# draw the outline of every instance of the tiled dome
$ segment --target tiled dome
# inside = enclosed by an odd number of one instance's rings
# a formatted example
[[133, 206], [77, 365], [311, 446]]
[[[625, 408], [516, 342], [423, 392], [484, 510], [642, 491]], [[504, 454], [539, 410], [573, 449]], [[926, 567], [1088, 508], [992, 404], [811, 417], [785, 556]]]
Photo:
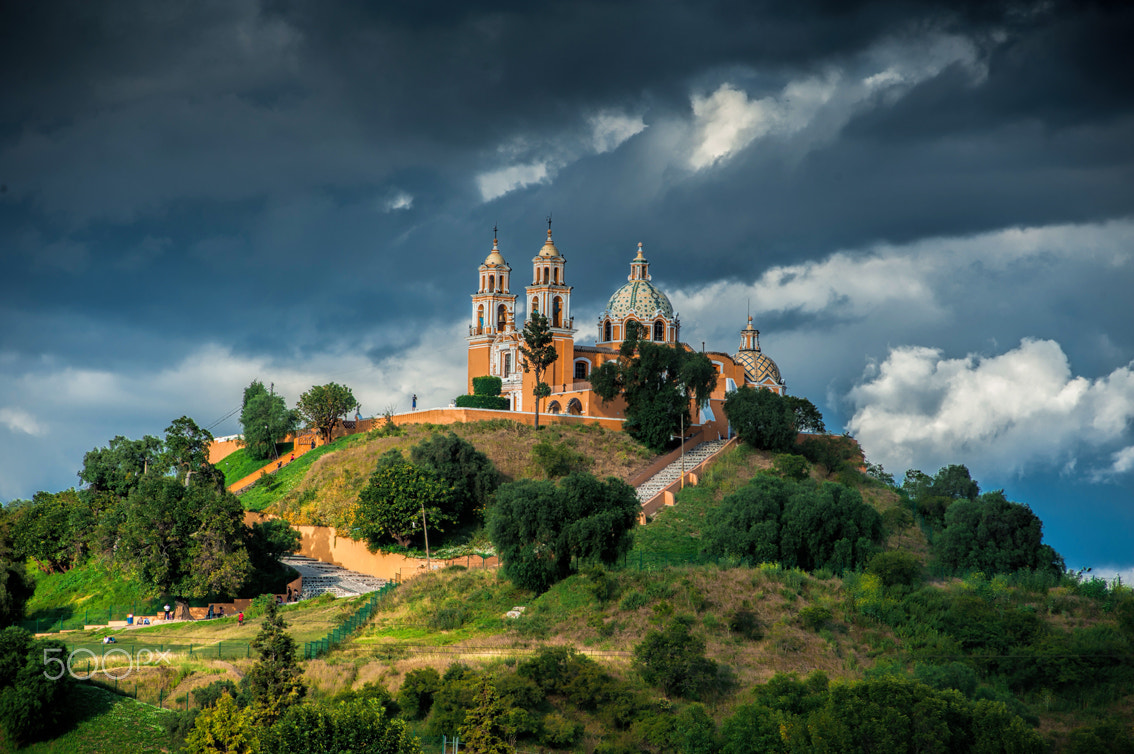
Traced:
[[650, 318], [659, 313], [667, 319], [673, 319], [673, 307], [667, 296], [650, 282], [646, 280], [632, 280], [620, 287], [610, 298], [607, 307], [611, 317], [619, 320], [633, 311], [641, 317]]
[[782, 383], [782, 378], [777, 365], [770, 357], [758, 350], [742, 350], [732, 357], [734, 362], [743, 366], [747, 379], [751, 382], [759, 384], [764, 382], [771, 378], [776, 384]]

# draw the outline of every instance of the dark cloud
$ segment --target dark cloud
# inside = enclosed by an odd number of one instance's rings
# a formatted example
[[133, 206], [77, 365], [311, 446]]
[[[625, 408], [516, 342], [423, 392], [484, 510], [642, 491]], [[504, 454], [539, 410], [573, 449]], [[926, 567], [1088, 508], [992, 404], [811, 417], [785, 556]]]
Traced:
[[[1128, 219], [1134, 215], [1134, 100], [1128, 86], [1134, 13], [1127, 3], [764, 2], [340, 3], [239, 1], [210, 3], [8, 3], [0, 6], [0, 184], [1, 317], [0, 416], [0, 496], [71, 484], [81, 452], [117, 434], [157, 433], [177, 414], [224, 417], [252, 377], [276, 381], [296, 395], [316, 380], [355, 380], [375, 410], [414, 394], [444, 404], [463, 381], [463, 334], [477, 267], [489, 250], [495, 225], [519, 293], [553, 212], [556, 241], [567, 258], [579, 337], [585, 342], [610, 293], [624, 282], [637, 242], [644, 242], [656, 283], [680, 296], [688, 339], [732, 351], [749, 304], [793, 391], [819, 402], [836, 428], [858, 410], [848, 397], [867, 369], [903, 347], [939, 348], [944, 359], [1003, 354], [1030, 337], [1058, 342], [1075, 375], [1098, 380], [1134, 359], [1126, 299], [1131, 280]], [[1096, 472], [1119, 447], [1099, 446], [1081, 461]], [[1068, 482], [1082, 501], [1092, 498], [1088, 471]], [[1035, 235], [1050, 249], [1012, 256]], [[881, 258], [892, 281], [870, 266]], [[790, 269], [776, 284], [764, 275]]]

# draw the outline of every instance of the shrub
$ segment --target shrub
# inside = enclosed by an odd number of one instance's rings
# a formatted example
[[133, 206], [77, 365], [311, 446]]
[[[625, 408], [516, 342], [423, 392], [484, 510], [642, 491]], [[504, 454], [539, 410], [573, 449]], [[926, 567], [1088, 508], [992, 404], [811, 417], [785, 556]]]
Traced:
[[696, 699], [708, 690], [717, 676], [717, 664], [704, 656], [705, 642], [690, 632], [689, 620], [679, 618], [672, 621], [661, 631], [650, 631], [634, 649], [634, 662], [646, 683], [660, 686], [665, 693]]
[[889, 587], [897, 585], [912, 586], [919, 580], [923, 566], [917, 556], [910, 552], [898, 550], [878, 553], [870, 560], [867, 566], [867, 571], [876, 575], [881, 579], [884, 586]]
[[633, 611], [645, 606], [649, 603], [649, 598], [639, 590], [636, 589], [629, 592], [624, 596], [619, 604], [619, 608], [624, 611]]
[[574, 472], [582, 472], [587, 470], [593, 463], [592, 459], [563, 443], [555, 443], [548, 440], [543, 440], [532, 447], [532, 457], [535, 464], [548, 479], [566, 476]]
[[809, 471], [809, 465], [806, 459], [798, 455], [783, 453], [774, 455], [773, 465], [773, 469], [779, 476], [790, 479], [801, 480], [807, 478]]
[[406, 675], [401, 688], [397, 695], [397, 701], [404, 715], [413, 720], [422, 720], [427, 716], [432, 706], [434, 697], [441, 684], [440, 674], [433, 668], [427, 667], [409, 671]]
[[828, 607], [820, 605], [808, 605], [800, 610], [798, 616], [802, 625], [806, 628], [813, 631], [817, 631], [823, 628], [830, 623], [833, 617], [832, 612]]
[[500, 396], [502, 385], [502, 378], [495, 376], [481, 376], [479, 377], [474, 377], [472, 381], [474, 395], [481, 396]]
[[745, 608], [741, 608], [733, 613], [729, 618], [728, 623], [729, 630], [733, 633], [741, 636], [749, 640], [759, 640], [763, 638], [763, 629], [755, 613], [749, 609]]
[[455, 405], [462, 408], [474, 408], [498, 410], [508, 410], [509, 406], [509, 399], [498, 396], [466, 395], [461, 395], [456, 398]]

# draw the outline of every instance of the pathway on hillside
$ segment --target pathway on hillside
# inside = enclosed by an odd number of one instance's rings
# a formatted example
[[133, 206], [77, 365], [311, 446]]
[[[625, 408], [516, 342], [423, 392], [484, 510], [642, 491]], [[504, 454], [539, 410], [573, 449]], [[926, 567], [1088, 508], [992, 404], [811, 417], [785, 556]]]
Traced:
[[297, 570], [303, 578], [303, 585], [300, 599], [307, 599], [328, 592], [333, 593], [337, 597], [351, 597], [378, 590], [387, 584], [387, 580], [378, 578], [300, 555], [289, 555], [281, 558], [281, 562]]
[[724, 448], [729, 440], [721, 439], [701, 443], [685, 453], [684, 463], [680, 458], [664, 468], [644, 483], [636, 488], [640, 503], [644, 504], [650, 500], [669, 485], [680, 478], [683, 466], [685, 471], [691, 470]]
[[289, 464], [299, 457], [315, 447], [315, 435], [310, 434], [294, 438], [293, 445], [294, 450], [289, 452], [291, 458], [286, 458], [282, 456], [278, 460], [274, 459], [268, 462], [261, 468], [232, 484], [228, 485], [227, 490], [235, 494], [239, 493], [259, 480], [261, 476], [272, 473]]

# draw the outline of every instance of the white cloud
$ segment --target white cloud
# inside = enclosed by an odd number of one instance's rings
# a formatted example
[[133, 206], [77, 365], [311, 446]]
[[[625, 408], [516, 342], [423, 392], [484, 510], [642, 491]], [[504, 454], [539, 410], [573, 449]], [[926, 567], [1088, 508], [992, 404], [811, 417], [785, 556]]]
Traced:
[[972, 353], [962, 358], [947, 358], [937, 349], [912, 346], [893, 348], [883, 363], [870, 367], [863, 380], [848, 396], [856, 411], [847, 426], [863, 446], [870, 458], [890, 468], [935, 467], [950, 462], [965, 462], [979, 477], [982, 472], [1016, 472], [1042, 464], [1066, 465], [1085, 449], [1102, 447], [1122, 440], [1134, 415], [1134, 364], [1121, 367], [1096, 381], [1073, 375], [1067, 358], [1058, 342], [1026, 339], [1016, 348], [1000, 355], [984, 357]]
[[46, 434], [46, 428], [30, 414], [22, 409], [10, 407], [0, 408], [0, 424], [12, 431], [34, 436], [40, 436]]
[[1112, 474], [1124, 474], [1134, 469], [1134, 446], [1129, 446], [1114, 453], [1112, 457], [1113, 464], [1110, 470]]
[[413, 205], [414, 197], [403, 191], [399, 191], [384, 202], [384, 210], [388, 212], [411, 209]]
[[535, 184], [544, 183], [549, 181], [548, 163], [544, 161], [538, 161], [527, 164], [519, 164], [513, 165], [479, 175], [476, 180], [483, 201], [487, 202], [504, 195], [514, 190]]
[[[297, 358], [248, 357], [216, 344], [202, 345], [172, 364], [130, 373], [74, 368], [49, 359], [28, 365], [9, 354], [0, 352], [0, 375], [15, 405], [45, 407], [42, 419], [16, 407], [0, 408], [0, 425], [22, 435], [19, 443], [6, 443], [0, 458], [0, 500], [31, 496], [38, 488], [53, 491], [73, 485], [85, 451], [104, 445], [115, 436], [161, 435], [172, 419], [186, 414], [206, 427], [238, 408], [244, 388], [254, 379], [274, 383], [274, 389], [291, 405], [312, 385], [333, 381], [350, 386], [365, 416], [378, 415], [391, 405], [398, 411], [409, 410], [411, 394], [418, 394], [420, 407], [444, 406], [466, 389], [465, 322], [426, 325], [412, 330], [419, 335], [411, 342], [392, 347], [385, 333], [392, 323], [387, 322], [354, 342]], [[240, 432], [236, 415], [211, 427], [215, 435]], [[384, 358], [373, 359], [366, 354], [379, 348], [390, 353]]]
[[600, 154], [612, 151], [630, 138], [644, 130], [646, 126], [641, 116], [633, 116], [614, 111], [604, 111], [592, 116], [589, 120], [592, 130], [592, 145], [595, 152]]
[[[1048, 271], [1070, 264], [1079, 269], [1129, 267], [1134, 258], [1134, 221], [1124, 220], [1092, 225], [1066, 225], [1008, 229], [964, 237], [931, 238], [905, 245], [878, 244], [862, 249], [840, 251], [815, 261], [769, 268], [753, 283], [730, 280], [669, 292], [672, 302], [688, 322], [734, 322], [736, 309], [750, 304], [754, 315], [796, 312], [845, 320], [876, 316], [890, 318], [894, 310], [901, 308], [901, 326], [939, 320], [957, 306], [972, 307], [971, 297], [960, 299], [951, 294], [957, 286], [971, 290], [1000, 274], [1021, 275], [1027, 270]], [[733, 313], [722, 319], [721, 306], [731, 306]]]
[[783, 151], [783, 140], [798, 138], [792, 153], [829, 140], [857, 113], [870, 107], [893, 102], [915, 85], [937, 75], [948, 66], [962, 63], [976, 79], [981, 75], [976, 50], [970, 42], [959, 37], [944, 35], [929, 35], [924, 37], [893, 39], [870, 49], [858, 59], [839, 67], [832, 66], [821, 73], [791, 80], [776, 94], [753, 99], [735, 82], [723, 82], [712, 93], [692, 93], [691, 145], [688, 154], [688, 166], [695, 171], [710, 167], [733, 156], [761, 138], [781, 138], [776, 150]]

